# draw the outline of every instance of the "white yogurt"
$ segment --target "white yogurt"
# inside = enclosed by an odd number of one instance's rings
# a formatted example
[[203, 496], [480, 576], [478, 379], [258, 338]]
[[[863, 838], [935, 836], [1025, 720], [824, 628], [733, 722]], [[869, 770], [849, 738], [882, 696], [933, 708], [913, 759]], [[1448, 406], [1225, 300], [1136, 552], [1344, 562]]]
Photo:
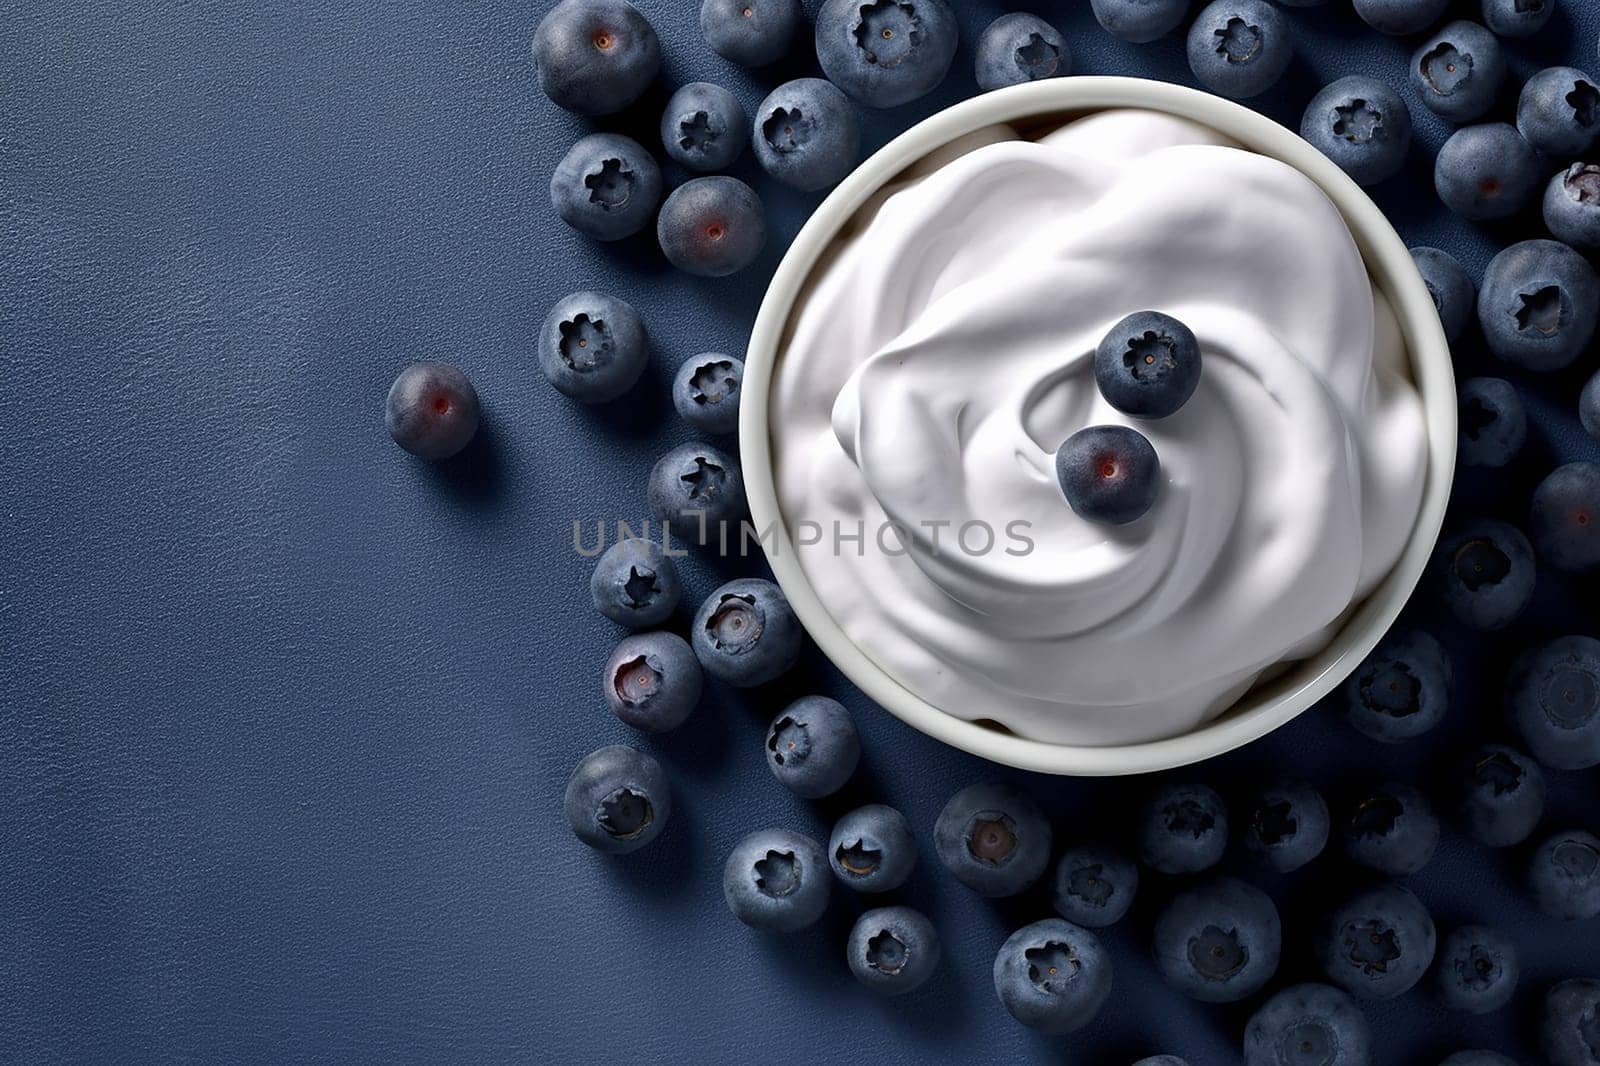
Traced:
[[[1213, 132], [1158, 113], [1113, 110], [1070, 123], [1035, 143], [1002, 128], [983, 132], [914, 174], [847, 238], [810, 287], [779, 361], [770, 414], [780, 508], [808, 580], [849, 639], [915, 695], [959, 718], [995, 720], [1026, 738], [1092, 745], [1138, 742], [1183, 733], [1222, 711], [1273, 665], [1311, 654], [1396, 562], [1419, 512], [1426, 455], [1424, 423], [1397, 323], [1336, 209], [1311, 181], [1284, 163], [1234, 148]], [[1091, 367], [1097, 342], [1122, 316], [1155, 308], [1187, 322], [1203, 346], [1203, 378], [1188, 405], [1166, 420], [1132, 422], [1099, 397]], [[1164, 477], [1155, 506], [1135, 524], [1111, 528], [1081, 520], [1063, 500], [1052, 457], [1069, 434], [1093, 424], [1136, 424], [1158, 450]]]

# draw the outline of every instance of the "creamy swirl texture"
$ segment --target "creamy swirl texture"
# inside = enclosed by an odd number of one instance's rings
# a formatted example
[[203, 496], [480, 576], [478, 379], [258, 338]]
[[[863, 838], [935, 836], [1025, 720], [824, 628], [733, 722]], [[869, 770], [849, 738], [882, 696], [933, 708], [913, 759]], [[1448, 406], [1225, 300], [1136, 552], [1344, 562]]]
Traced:
[[[904, 687], [953, 716], [996, 721], [1020, 735], [1053, 742], [1098, 745], [1146, 741], [1187, 731], [1225, 709], [1275, 664], [1312, 654], [1397, 561], [1419, 512], [1426, 456], [1424, 419], [1393, 310], [1374, 286], [1340, 213], [1313, 182], [1286, 164], [1233, 147], [1210, 130], [1153, 112], [1107, 111], [1074, 121], [1034, 142], [1002, 127], [984, 131], [923, 164], [862, 214], [811, 281], [779, 357], [770, 411], [779, 505], [805, 574], [845, 635]], [[1145, 308], [1176, 315], [1198, 335], [1204, 359], [1200, 386], [1186, 406], [1168, 419], [1132, 422], [1100, 398], [1092, 370], [1096, 344], [1121, 317]], [[1159, 452], [1163, 482], [1151, 512], [1126, 527], [1097, 526], [1074, 515], [1057, 484], [1052, 456], [1070, 433], [1093, 424], [1136, 424]]]

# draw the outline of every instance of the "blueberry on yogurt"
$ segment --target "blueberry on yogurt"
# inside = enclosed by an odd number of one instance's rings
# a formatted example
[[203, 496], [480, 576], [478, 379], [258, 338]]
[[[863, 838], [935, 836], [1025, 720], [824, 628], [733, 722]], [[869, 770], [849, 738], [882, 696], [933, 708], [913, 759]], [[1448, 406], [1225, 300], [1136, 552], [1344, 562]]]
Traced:
[[942, 863], [956, 879], [980, 895], [993, 898], [1016, 895], [1036, 882], [1042, 876], [1051, 854], [1052, 833], [1049, 821], [1033, 801], [1012, 787], [996, 784], [978, 784], [959, 791], [948, 801], [938, 817], [934, 831], [935, 851]]
[[1504, 379], [1489, 377], [1474, 377], [1461, 382], [1458, 391], [1458, 458], [1465, 467], [1503, 468], [1518, 454], [1526, 442], [1528, 431], [1526, 410], [1515, 387]]
[[1122, 40], [1138, 44], [1154, 41], [1180, 26], [1188, 10], [1189, 0], [1091, 0], [1091, 6], [1096, 19], [1109, 34]]
[[741, 180], [726, 176], [695, 178], [674, 190], [663, 205], [657, 221], [658, 243], [669, 262], [682, 271], [697, 276], [718, 278], [732, 275], [752, 264], [766, 246], [767, 228], [764, 206], [752, 188]]
[[725, 862], [723, 874], [723, 897], [733, 915], [750, 927], [779, 932], [794, 932], [814, 924], [823, 915], [829, 900], [832, 877], [821, 847], [807, 835], [783, 829], [770, 829], [751, 833], [737, 843]]
[[1066, 499], [1073, 511], [1086, 520], [1104, 524], [1121, 525], [1133, 522], [1144, 516], [1153, 504], [1160, 488], [1160, 464], [1154, 448], [1145, 436], [1132, 428], [1120, 426], [1092, 426], [1076, 432], [1062, 444], [1056, 455], [1056, 473]]
[[660, 133], [664, 149], [669, 157], [688, 169], [703, 173], [725, 169], [735, 161], [748, 143], [750, 132], [748, 119], [737, 98], [725, 88], [705, 81], [683, 85], [670, 99], [662, 116]]
[[1121, 854], [1102, 847], [1085, 846], [1068, 849], [1057, 863], [1054, 874], [1052, 896], [1054, 908], [1061, 917], [1087, 928], [1104, 928], [1121, 920], [1132, 906], [1139, 887], [1138, 865]]
[[756, 112], [752, 141], [757, 159], [764, 170], [776, 180], [802, 191], [817, 191], [837, 183], [853, 168], [860, 153], [860, 123], [853, 104], [835, 85], [821, 79], [807, 78], [783, 83], [769, 94]]
[[1542, 205], [1544, 221], [1554, 237], [1567, 244], [1592, 251], [1600, 248], [1600, 165], [1579, 162], [1556, 174], [1547, 185]]
[[1409, 77], [1411, 86], [1426, 107], [1447, 121], [1458, 124], [1476, 121], [1492, 107], [1506, 75], [1506, 63], [1499, 39], [1479, 24], [1459, 19], [1447, 25], [1417, 49], [1412, 56]]
[[809, 696], [795, 701], [773, 719], [768, 730], [765, 745], [769, 768], [780, 783], [802, 798], [816, 799], [837, 792], [855, 771], [861, 752], [859, 737], [852, 717], [843, 705], [827, 697]]
[[1484, 1014], [1503, 1008], [1510, 1000], [1520, 979], [1520, 965], [1515, 946], [1507, 937], [1496, 929], [1479, 925], [1469, 925], [1455, 930], [1442, 939], [1439, 947], [1437, 973], [1441, 997], [1447, 1007], [1470, 1014]]
[[1168, 784], [1159, 788], [1143, 805], [1140, 821], [1140, 857], [1145, 865], [1165, 874], [1185, 874], [1206, 870], [1220, 862], [1228, 843], [1229, 825], [1225, 804], [1215, 790], [1200, 784]]
[[1558, 832], [1548, 837], [1535, 851], [1529, 863], [1529, 884], [1536, 903], [1549, 916], [1566, 921], [1581, 921], [1600, 916], [1600, 839], [1593, 834], [1580, 830]]
[[562, 0], [539, 22], [532, 48], [542, 90], [555, 104], [581, 115], [597, 116], [616, 113], [636, 101], [656, 78], [662, 60], [659, 40], [649, 21], [628, 0]]
[[703, 0], [699, 17], [702, 33], [712, 50], [726, 59], [746, 67], [763, 67], [775, 62], [787, 55], [802, 20], [801, 0]]
[[1600, 571], [1600, 464], [1581, 461], [1566, 464], [1551, 472], [1535, 489], [1528, 530], [1540, 560], [1555, 569], [1567, 574], [1584, 575]]
[[675, 729], [684, 722], [699, 702], [703, 681], [700, 664], [686, 642], [674, 633], [657, 631], [630, 635], [619, 643], [607, 662], [602, 677], [602, 694], [610, 710], [623, 722], [644, 732], [659, 733]]
[[919, 911], [903, 906], [869, 909], [858, 918], [848, 938], [846, 956], [851, 973], [866, 987], [885, 996], [904, 995], [923, 985], [936, 971], [941, 951], [940, 939], [930, 920]]
[[1513, 662], [1506, 681], [1505, 702], [1508, 719], [1536, 759], [1555, 769], [1580, 770], [1600, 765], [1600, 640], [1584, 635], [1568, 635], [1527, 650]]
[[1154, 931], [1154, 953], [1157, 965], [1169, 985], [1191, 998], [1208, 1003], [1236, 1002], [1258, 992], [1277, 971], [1281, 948], [1281, 923], [1274, 903], [1263, 891], [1235, 878], [1222, 877], [1178, 894], [1157, 918]]
[[1372, 1060], [1372, 1037], [1369, 1023], [1356, 1002], [1344, 991], [1327, 985], [1310, 983], [1291, 986], [1271, 996], [1250, 1018], [1244, 1034], [1244, 1066], [1367, 1066]]
[[1472, 521], [1441, 541], [1435, 554], [1435, 566], [1445, 604], [1462, 624], [1481, 631], [1501, 630], [1519, 616], [1531, 598], [1535, 587], [1536, 568], [1532, 546], [1521, 531], [1501, 521], [1481, 519]]
[[905, 816], [897, 809], [881, 804], [870, 804], [851, 811], [840, 818], [833, 828], [828, 847], [829, 860], [835, 875], [841, 883], [856, 891], [873, 893], [891, 891], [903, 885], [910, 875], [917, 859], [919, 849]]
[[1168, 314], [1146, 310], [1126, 316], [1110, 329], [1096, 349], [1095, 376], [1101, 394], [1116, 409], [1137, 418], [1164, 418], [1174, 413], [1188, 401], [1198, 386], [1202, 367], [1201, 347], [1193, 332], [1182, 322]]
[[675, 448], [657, 461], [649, 477], [647, 496], [652, 514], [669, 528], [673, 536], [702, 546], [721, 545], [738, 537], [745, 504], [742, 474], [735, 459], [709, 444], [687, 444]]
[[1276, 8], [1262, 0], [1212, 0], [1189, 27], [1189, 68], [1201, 85], [1219, 95], [1241, 100], [1264, 93], [1278, 82], [1294, 57], [1294, 43], [1288, 23]]
[[630, 305], [621, 300], [592, 290], [573, 293], [559, 301], [547, 315], [540, 330], [537, 355], [541, 372], [560, 393], [576, 401], [593, 404], [617, 399], [639, 380], [648, 362], [648, 340], [642, 320]]
[[1061, 919], [1048, 919], [1023, 927], [1006, 940], [996, 957], [993, 969], [994, 987], [1002, 1005], [1020, 1024], [1055, 1036], [1072, 1032], [1092, 1022], [1112, 990], [1112, 958], [1092, 932]]
[[1395, 630], [1386, 636], [1343, 685], [1346, 718], [1356, 729], [1371, 738], [1386, 743], [1397, 743], [1419, 737], [1436, 726], [1449, 708], [1453, 678], [1452, 668], [1444, 649], [1434, 637], [1420, 630]]
[[1370, 26], [1382, 33], [1393, 36], [1403, 36], [1420, 32], [1436, 21], [1444, 12], [1450, 0], [1354, 0], [1354, 7], [1358, 16]]
[[1595, 1047], [1600, 1040], [1600, 979], [1568, 979], [1553, 986], [1546, 995], [1540, 1029], [1541, 1050], [1549, 1066], [1594, 1066], [1600, 1059]]
[[432, 461], [447, 459], [461, 452], [477, 433], [481, 419], [478, 396], [464, 373], [452, 365], [434, 362], [421, 362], [405, 367], [392, 384], [386, 398], [385, 426], [394, 442], [410, 454]]
[[661, 834], [671, 813], [671, 796], [666, 777], [659, 763], [650, 756], [627, 746], [615, 745], [598, 749], [581, 760], [568, 782], [564, 798], [564, 812], [575, 834], [583, 842], [601, 853], [624, 854], [641, 849]]
[[1427, 799], [1419, 790], [1404, 784], [1392, 783], [1370, 790], [1357, 801], [1342, 826], [1345, 851], [1353, 861], [1392, 876], [1415, 874], [1432, 859], [1441, 837], [1440, 823]]
[[772, 582], [760, 579], [737, 579], [718, 588], [703, 602], [692, 624], [692, 645], [706, 672], [733, 687], [752, 687], [771, 681], [790, 669], [799, 658], [804, 633], [783, 592]]
[[958, 22], [947, 0], [825, 0], [816, 16], [815, 42], [817, 55], [827, 79], [867, 107], [888, 108], [908, 103], [929, 93], [943, 81], [954, 59], [959, 39]]
[[1498, 36], [1514, 38], [1528, 36], [1537, 32], [1547, 24], [1556, 7], [1557, 0], [1482, 0], [1482, 11], [1485, 24]]
[[1467, 833], [1473, 840], [1487, 847], [1502, 848], [1520, 844], [1530, 836], [1543, 816], [1547, 790], [1545, 777], [1538, 764], [1522, 752], [1504, 745], [1487, 745], [1472, 753], [1463, 771], [1458, 811]]
[[644, 230], [660, 202], [663, 184], [660, 168], [647, 151], [633, 139], [614, 133], [595, 133], [580, 139], [557, 165], [550, 182], [550, 198], [560, 218], [575, 231], [597, 240], [608, 242], [620, 240]]
[[1306, 782], [1287, 780], [1274, 783], [1261, 790], [1255, 799], [1245, 829], [1244, 843], [1247, 849], [1280, 873], [1288, 873], [1305, 865], [1322, 853], [1330, 836], [1331, 822], [1328, 805], [1320, 793]]
[[1443, 250], [1430, 247], [1411, 248], [1413, 260], [1423, 278], [1426, 287], [1437, 311], [1447, 340], [1452, 343], [1458, 340], [1473, 315], [1476, 299], [1476, 284], [1456, 258]]
[[659, 625], [671, 617], [681, 599], [682, 586], [675, 564], [655, 541], [639, 538], [619, 540], [602, 555], [591, 578], [591, 596], [598, 611], [613, 621], [637, 630]]
[[1436, 930], [1430, 914], [1413, 893], [1398, 885], [1386, 884], [1359, 894], [1333, 911], [1317, 939], [1317, 953], [1331, 981], [1357, 996], [1374, 999], [1392, 999], [1413, 988], [1427, 971], [1436, 952]]
[[1412, 121], [1404, 100], [1386, 83], [1365, 75], [1351, 75], [1331, 83], [1314, 96], [1303, 115], [1300, 134], [1362, 186], [1376, 184], [1396, 174], [1404, 163], [1412, 139]]
[[1436, 158], [1434, 172], [1435, 188], [1445, 206], [1464, 218], [1477, 221], [1506, 218], [1516, 213], [1530, 203], [1541, 181], [1540, 163], [1536, 152], [1515, 128], [1505, 123], [1489, 123], [1460, 128], [1449, 137]]
[[979, 87], [986, 91], [1023, 83], [1069, 74], [1071, 70], [1071, 54], [1064, 40], [1055, 28], [1037, 16], [1021, 12], [1004, 15], [991, 22], [978, 40], [975, 76]]
[[1526, 82], [1520, 95], [1516, 117], [1517, 128], [1536, 150], [1553, 157], [1571, 157], [1588, 151], [1600, 129], [1600, 87], [1582, 71], [1569, 67], [1552, 67], [1539, 71]]
[[714, 353], [706, 353], [685, 361], [675, 375], [672, 391], [674, 405], [680, 416], [693, 427], [708, 434], [726, 434], [734, 432], [738, 426], [743, 369], [743, 362], [735, 357]]

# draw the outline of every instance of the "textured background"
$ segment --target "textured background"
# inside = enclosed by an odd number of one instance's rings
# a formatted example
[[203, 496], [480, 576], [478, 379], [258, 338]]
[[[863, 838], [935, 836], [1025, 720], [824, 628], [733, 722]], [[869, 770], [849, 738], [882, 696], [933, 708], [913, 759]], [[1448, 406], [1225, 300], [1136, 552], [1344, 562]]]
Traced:
[[[923, 841], [947, 793], [996, 771], [926, 740], [854, 695], [814, 651], [775, 691], [715, 691], [679, 734], [648, 741], [678, 784], [675, 823], [654, 849], [626, 861], [603, 861], [574, 842], [557, 810], [566, 773], [594, 745], [636, 739], [602, 709], [595, 678], [617, 632], [588, 606], [587, 565], [570, 550], [573, 518], [643, 517], [643, 479], [654, 456], [685, 438], [663, 383], [695, 351], [741, 349], [767, 274], [816, 200], [764, 184], [775, 232], [768, 254], [741, 278], [708, 283], [673, 274], [647, 239], [602, 248], [565, 232], [546, 200], [547, 173], [585, 124], [542, 102], [526, 48], [546, 1], [377, 0], [3, 0], [0, 10], [0, 737], [0, 1060], [657, 1062], [982, 1059], [1117, 1064], [1163, 1049], [1205, 1064], [1233, 1062], [1249, 1004], [1218, 1011], [1166, 993], [1147, 957], [1150, 914], [1171, 886], [1153, 878], [1135, 917], [1109, 933], [1120, 990], [1095, 1026], [1066, 1041], [1016, 1027], [993, 1000], [988, 968], [1006, 931], [1049, 910], [1042, 892], [997, 906], [976, 900], [925, 860], [905, 897], [932, 913], [948, 944], [940, 977], [908, 1001], [878, 1002], [853, 985], [840, 954], [857, 900], [839, 898], [821, 928], [781, 940], [744, 930], [723, 909], [717, 872], [733, 839], [768, 823], [823, 833], [836, 813], [871, 797], [905, 808]], [[1500, 732], [1497, 685], [1509, 656], [1539, 636], [1597, 629], [1595, 592], [1545, 574], [1525, 626], [1486, 642], [1414, 608], [1453, 648], [1460, 686], [1453, 717], [1433, 738], [1390, 750], [1359, 740], [1325, 709], [1195, 774], [1237, 798], [1264, 775], [1291, 770], [1342, 796], [1366, 776], [1448, 782], [1447, 756]], [[1412, 882], [1444, 927], [1476, 919], [1509, 927], [1526, 953], [1527, 982], [1513, 1007], [1484, 1020], [1446, 1016], [1423, 990], [1371, 1011], [1386, 1064], [1427, 1063], [1468, 1042], [1534, 1057], [1528, 1039], [1543, 985], [1600, 966], [1600, 925], [1562, 927], [1540, 918], [1518, 892], [1523, 852], [1484, 854], [1451, 830], [1436, 861]], [[610, 290], [638, 306], [654, 335], [653, 367], [639, 390], [599, 412], [564, 403], [538, 376], [529, 342], [548, 304], [580, 285]], [[868, 755], [847, 796], [808, 806], [775, 785], [759, 754], [765, 720], [791, 696], [813, 690], [841, 696], [859, 715]], [[482, 445], [440, 470], [411, 461], [385, 438], [381, 400], [398, 367], [422, 356], [459, 362], [487, 404]], [[1410, 43], [1378, 38], [1339, 1], [1293, 13], [1302, 56], [1261, 108], [1290, 124], [1322, 81], [1359, 70], [1401, 81]], [[1522, 384], [1537, 422], [1522, 463], [1460, 487], [1458, 511], [1523, 518], [1532, 484], [1559, 459], [1598, 453], [1576, 426], [1577, 372]], [[1426, 176], [1446, 130], [1418, 108], [1419, 142], [1408, 171], [1375, 193], [1411, 242], [1445, 245], [1476, 270], [1511, 233], [1470, 228], [1437, 208]], [[1080, 71], [1189, 80], [1178, 35], [1138, 48], [1103, 35], [1080, 0], [1033, 0], [1067, 32]], [[751, 78], [704, 49], [690, 0], [641, 0], [666, 42], [666, 80], [727, 82], [752, 108], [776, 77], [811, 72], [809, 51], [771, 77]], [[1057, 817], [1060, 838], [1121, 840], [1138, 783], [1090, 783], [1019, 777]], [[1290, 879], [1262, 878], [1286, 917], [1284, 978], [1309, 975], [1312, 916], [1359, 878], [1330, 856]], [[1567, 0], [1554, 25], [1511, 49], [1518, 74], [1559, 60], [1593, 65], [1600, 11]], [[1007, 3], [959, 0], [966, 37], [952, 76], [937, 95], [868, 121], [871, 145], [971, 91], [972, 39]], [[1600, 828], [1600, 772], [1555, 775], [1551, 822]], [[651, 137], [664, 89], [640, 107], [633, 128]], [[1494, 368], [1470, 342], [1457, 356], [1465, 372]], [[716, 572], [691, 566], [691, 600], [713, 588]]]

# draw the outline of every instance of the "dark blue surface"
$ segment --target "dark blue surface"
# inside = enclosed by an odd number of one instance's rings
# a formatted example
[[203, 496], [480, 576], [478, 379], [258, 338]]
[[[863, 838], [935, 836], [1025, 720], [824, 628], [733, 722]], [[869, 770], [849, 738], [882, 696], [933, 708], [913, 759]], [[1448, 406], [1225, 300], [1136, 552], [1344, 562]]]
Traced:
[[[826, 834], [832, 816], [869, 797], [901, 805], [923, 843], [947, 793], [994, 771], [925, 739], [853, 694], [815, 652], [776, 690], [744, 695], [717, 688], [678, 734], [642, 741], [605, 713], [596, 676], [618, 632], [588, 605], [588, 568], [570, 549], [573, 519], [641, 518], [649, 462], [690, 433], [672, 413], [665, 388], [677, 363], [702, 349], [741, 350], [767, 274], [817, 199], [764, 184], [776, 238], [755, 270], [721, 283], [675, 275], [647, 240], [597, 247], [564, 231], [548, 207], [547, 174], [584, 125], [539, 97], [526, 51], [543, 1], [283, 0], [267, 3], [11, 0], [0, 13], [0, 547], [0, 1060], [723, 1062], [1005, 1060], [1119, 1065], [1152, 1051], [1183, 1052], [1193, 1064], [1234, 1062], [1248, 1005], [1215, 1010], [1166, 992], [1147, 954], [1152, 910], [1172, 886], [1155, 876], [1132, 918], [1110, 932], [1119, 990], [1096, 1025], [1071, 1040], [1040, 1038], [1013, 1025], [993, 999], [989, 965], [1008, 930], [1049, 911], [1042, 891], [1000, 906], [976, 900], [925, 859], [904, 896], [933, 915], [948, 945], [942, 974], [906, 1002], [877, 1002], [850, 979], [841, 952], [857, 900], [842, 897], [818, 931], [776, 939], [740, 928], [720, 901], [720, 861], [739, 834], [770, 823]], [[1236, 799], [1265, 774], [1305, 773], [1340, 801], [1367, 774], [1438, 786], [1447, 754], [1501, 732], [1497, 688], [1507, 659], [1537, 635], [1596, 630], [1596, 590], [1542, 573], [1534, 611], [1509, 635], [1476, 640], [1418, 603], [1455, 655], [1459, 696], [1449, 723], [1428, 740], [1389, 750], [1364, 741], [1325, 711], [1195, 773]], [[1450, 827], [1438, 859], [1411, 882], [1446, 928], [1472, 919], [1504, 925], [1525, 953], [1526, 984], [1511, 1008], [1487, 1019], [1449, 1017], [1423, 991], [1371, 1010], [1385, 1064], [1426, 1063], [1469, 1043], [1534, 1057], [1527, 1037], [1544, 985], [1579, 972], [1600, 977], [1600, 925], [1562, 926], [1539, 917], [1518, 889], [1525, 849], [1486, 854]], [[635, 303], [655, 336], [654, 363], [642, 388], [599, 412], [566, 403], [539, 377], [529, 345], [548, 304], [576, 286], [602, 287]], [[619, 740], [657, 752], [678, 784], [676, 821], [653, 849], [610, 862], [579, 847], [559, 818], [562, 783], [583, 752]], [[771, 780], [759, 746], [765, 721], [788, 697], [816, 690], [843, 697], [858, 714], [868, 754], [848, 795], [812, 806]], [[382, 398], [398, 367], [418, 357], [458, 361], [478, 384], [487, 417], [481, 446], [439, 471], [408, 458], [384, 436]], [[1262, 109], [1291, 124], [1322, 80], [1360, 70], [1400, 83], [1412, 42], [1378, 38], [1340, 1], [1293, 12], [1302, 56]], [[1523, 518], [1532, 486], [1560, 457], [1597, 456], [1575, 422], [1576, 393], [1593, 360], [1547, 380], [1514, 373], [1535, 417], [1531, 445], [1516, 469], [1462, 486], [1458, 511]], [[1510, 232], [1462, 225], [1435, 207], [1426, 175], [1446, 129], [1418, 108], [1419, 141], [1406, 172], [1376, 192], [1408, 239], [1454, 249], [1475, 273]], [[1037, 0], [1072, 42], [1078, 71], [1188, 79], [1178, 35], [1141, 48], [1110, 40], [1077, 0]], [[1056, 816], [1061, 840], [1122, 839], [1137, 782], [1081, 782], [1017, 778]], [[1358, 877], [1330, 856], [1287, 880], [1257, 875], [1286, 915], [1285, 979], [1310, 973], [1312, 917]], [[702, 47], [690, 0], [642, 2], [666, 41], [666, 79], [725, 81], [753, 108], [772, 78], [751, 79]], [[1600, 11], [1570, 0], [1552, 27], [1510, 48], [1518, 75], [1559, 59], [1592, 67]], [[1014, 5], [960, 0], [965, 38], [954, 74], [936, 96], [869, 121], [871, 145], [971, 91], [972, 42], [984, 22]], [[1554, 773], [1550, 827], [1600, 823], [1600, 772]], [[606, 127], [652, 131], [665, 86], [632, 116]], [[1471, 340], [1458, 358], [1467, 373], [1498, 369]], [[691, 601], [719, 579], [693, 564]], [[811, 71], [809, 48], [782, 75]]]

